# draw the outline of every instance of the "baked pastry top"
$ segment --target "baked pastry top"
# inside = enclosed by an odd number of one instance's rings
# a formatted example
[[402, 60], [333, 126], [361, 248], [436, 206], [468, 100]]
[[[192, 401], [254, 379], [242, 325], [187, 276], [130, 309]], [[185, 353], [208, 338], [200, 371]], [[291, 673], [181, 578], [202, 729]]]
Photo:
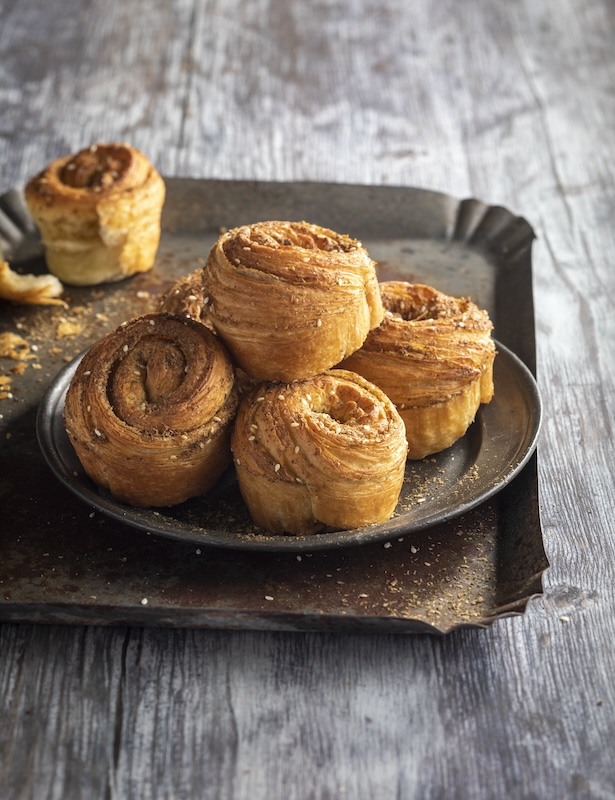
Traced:
[[360, 347], [370, 329], [378, 325], [383, 316], [374, 263], [358, 241], [324, 228], [304, 222], [267, 221], [235, 228], [222, 235], [210, 252], [204, 271], [209, 300], [208, 317], [232, 354], [237, 364], [249, 375], [257, 379], [290, 381], [307, 377], [323, 372]]
[[204, 494], [212, 488], [230, 461], [230, 430], [238, 404], [232, 364], [222, 343], [209, 329], [194, 320], [156, 313], [137, 318], [111, 332], [88, 351], [79, 365], [68, 388], [64, 411], [64, 420], [68, 435], [86, 472], [97, 485], [107, 488], [116, 499], [138, 507], [175, 505], [193, 496]]
[[418, 459], [449, 447], [467, 431], [481, 403], [488, 403], [493, 397], [493, 365], [496, 349], [492, 334], [493, 325], [486, 311], [480, 309], [468, 298], [454, 298], [425, 285], [396, 281], [380, 283], [381, 296], [386, 310], [384, 320], [378, 328], [370, 332], [362, 348], [343, 361], [343, 367], [357, 372], [379, 386], [396, 405], [406, 425], [410, 458]]
[[111, 143], [96, 145], [57, 159], [29, 181], [25, 188], [26, 203], [41, 233], [48, 269], [63, 282], [76, 285], [91, 285], [121, 279], [136, 272], [149, 270], [153, 265], [160, 238], [160, 218], [165, 195], [164, 181], [143, 153], [126, 144]]
[[339, 529], [350, 529], [388, 520], [393, 513], [403, 484], [407, 447], [403, 422], [393, 404], [383, 392], [360, 376], [343, 370], [331, 370], [317, 376], [288, 384], [266, 383], [258, 387], [241, 402], [232, 436], [232, 449], [241, 493], [256, 525], [274, 533], [310, 534], [326, 526]]

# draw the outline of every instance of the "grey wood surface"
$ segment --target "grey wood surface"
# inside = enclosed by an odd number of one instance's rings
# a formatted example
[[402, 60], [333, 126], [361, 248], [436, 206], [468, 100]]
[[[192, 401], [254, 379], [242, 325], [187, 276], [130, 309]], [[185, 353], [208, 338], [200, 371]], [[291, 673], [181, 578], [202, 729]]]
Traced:
[[482, 0], [319, 0], [169, 0], [163, 4], [137, 0], [3, 0], [0, 9], [0, 192], [22, 182], [53, 158], [94, 141], [121, 139], [144, 150], [165, 175], [274, 180], [309, 180], [418, 186], [504, 205], [529, 220], [538, 234], [534, 255], [538, 374], [546, 411], [539, 453], [542, 524], [551, 568], [545, 579], [545, 596], [532, 602], [525, 616], [498, 621], [491, 629], [460, 631], [443, 638], [8, 625], [0, 627], [0, 798], [55, 798], [246, 798], [615, 798], [615, 546], [613, 460], [615, 329], [615, 6], [611, 0]]

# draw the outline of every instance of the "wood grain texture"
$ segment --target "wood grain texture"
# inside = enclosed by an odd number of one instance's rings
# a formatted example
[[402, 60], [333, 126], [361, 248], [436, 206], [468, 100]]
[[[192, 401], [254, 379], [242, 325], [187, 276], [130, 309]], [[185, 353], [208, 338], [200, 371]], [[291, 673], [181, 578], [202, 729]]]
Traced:
[[487, 631], [458, 631], [445, 639], [53, 627], [4, 624], [0, 629], [0, 783], [3, 800], [34, 798], [284, 798], [606, 798], [615, 796], [612, 743], [615, 732], [614, 564], [615, 544], [612, 455], [615, 399], [614, 229], [615, 13], [610, 0], [564, 0], [555, 7], [548, 0], [376, 2], [251, 0], [175, 0], [154, 6], [142, 0], [110, 4], [97, 0], [6, 0], [0, 8], [0, 192], [22, 182], [54, 157], [94, 141], [120, 138], [144, 150], [165, 175], [415, 185], [504, 205], [527, 217], [538, 234], [534, 255], [539, 382], [547, 411], [539, 452], [542, 519], [551, 566], [544, 594], [523, 617], [503, 620]]

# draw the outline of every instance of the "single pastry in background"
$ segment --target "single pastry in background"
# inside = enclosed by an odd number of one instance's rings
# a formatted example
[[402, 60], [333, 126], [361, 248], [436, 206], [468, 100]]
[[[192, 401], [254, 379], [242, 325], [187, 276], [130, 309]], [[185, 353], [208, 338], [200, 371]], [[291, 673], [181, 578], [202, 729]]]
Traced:
[[204, 280], [208, 288], [208, 316], [239, 366], [249, 375], [257, 379], [289, 381], [305, 378], [325, 371], [361, 346], [370, 329], [378, 325], [383, 316], [374, 263], [359, 242], [324, 228], [304, 222], [267, 221], [235, 228], [222, 235], [210, 252], [204, 270]]
[[134, 319], [106, 336], [89, 350], [80, 363], [70, 383], [65, 402], [64, 421], [71, 442], [86, 472], [96, 484], [109, 490], [114, 498], [137, 507], [174, 505], [194, 496], [205, 494], [212, 488], [230, 461], [230, 430], [238, 404], [231, 361], [220, 340], [201, 323], [190, 319], [155, 313]]
[[26, 184], [25, 199], [31, 214], [41, 233], [48, 270], [65, 283], [75, 285], [93, 285], [122, 279], [134, 273], [147, 271], [153, 266], [159, 243], [161, 212], [165, 196], [165, 183], [144, 154], [129, 145], [111, 143], [94, 145], [75, 154], [56, 159]]
[[232, 450], [241, 493], [256, 526], [277, 534], [286, 533], [298, 535], [311, 534], [323, 528], [352, 529], [388, 520], [394, 512], [403, 483], [407, 448], [403, 422], [395, 407], [382, 391], [360, 376], [344, 370], [331, 370], [317, 376], [288, 384], [264, 383], [241, 402], [232, 436]]
[[409, 447], [409, 459], [419, 459], [447, 448], [464, 435], [475, 417], [480, 404], [490, 402], [494, 394], [493, 369], [496, 347], [491, 335], [493, 326], [487, 312], [480, 309], [468, 298], [453, 298], [425, 285], [393, 281], [379, 284], [386, 316], [380, 326], [369, 334], [362, 348], [343, 361], [340, 366], [357, 372], [380, 387], [396, 405], [405, 423]]

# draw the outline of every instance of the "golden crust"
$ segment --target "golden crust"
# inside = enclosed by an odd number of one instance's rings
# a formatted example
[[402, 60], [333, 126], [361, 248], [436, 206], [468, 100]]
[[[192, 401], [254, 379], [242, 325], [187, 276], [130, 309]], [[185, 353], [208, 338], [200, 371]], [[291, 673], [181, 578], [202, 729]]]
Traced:
[[204, 274], [209, 296], [209, 318], [241, 368], [255, 379], [291, 381], [323, 372], [360, 347], [370, 329], [378, 325], [384, 316], [373, 262], [359, 242], [324, 228], [304, 222], [268, 221], [236, 228], [222, 235], [209, 254]]
[[150, 314], [133, 320], [109, 334], [90, 349], [80, 363], [70, 384], [65, 403], [64, 420], [69, 437], [86, 472], [97, 485], [107, 488], [116, 499], [134, 506], [168, 506], [205, 493], [212, 488], [230, 461], [230, 429], [238, 404], [231, 361], [222, 344], [205, 326], [195, 321], [166, 314]]
[[60, 299], [63, 289], [62, 283], [54, 276], [49, 274], [41, 275], [28, 274], [24, 275], [17, 273], [11, 269], [7, 262], [0, 262], [0, 298], [19, 304], [42, 305], [64, 305], [64, 301]]
[[480, 404], [489, 402], [493, 395], [493, 363], [496, 351], [491, 332], [493, 327], [488, 315], [467, 298], [453, 298], [425, 285], [393, 281], [379, 284], [386, 312], [380, 326], [369, 334], [362, 348], [344, 361], [341, 366], [361, 374], [381, 388], [396, 405], [406, 425], [409, 447], [409, 458], [418, 459], [447, 448], [463, 435], [474, 419]]
[[403, 482], [407, 447], [403, 423], [396, 409], [383, 392], [360, 376], [344, 370], [331, 370], [318, 376], [289, 384], [263, 384], [241, 402], [232, 437], [232, 447], [241, 493], [256, 525], [275, 533], [310, 534], [326, 526], [338, 529], [350, 529], [388, 520], [394, 512]]
[[153, 266], [160, 239], [160, 218], [165, 195], [164, 181], [143, 153], [125, 144], [110, 143], [94, 145], [75, 154], [58, 158], [27, 183], [25, 190], [26, 203], [41, 233], [48, 269], [66, 284], [90, 285], [119, 280], [137, 272], [147, 271]]
[[203, 268], [199, 268], [176, 281], [161, 297], [159, 310], [198, 320], [213, 330], [214, 328], [209, 318], [209, 303], [210, 299], [208, 290], [205, 284], [205, 276]]

